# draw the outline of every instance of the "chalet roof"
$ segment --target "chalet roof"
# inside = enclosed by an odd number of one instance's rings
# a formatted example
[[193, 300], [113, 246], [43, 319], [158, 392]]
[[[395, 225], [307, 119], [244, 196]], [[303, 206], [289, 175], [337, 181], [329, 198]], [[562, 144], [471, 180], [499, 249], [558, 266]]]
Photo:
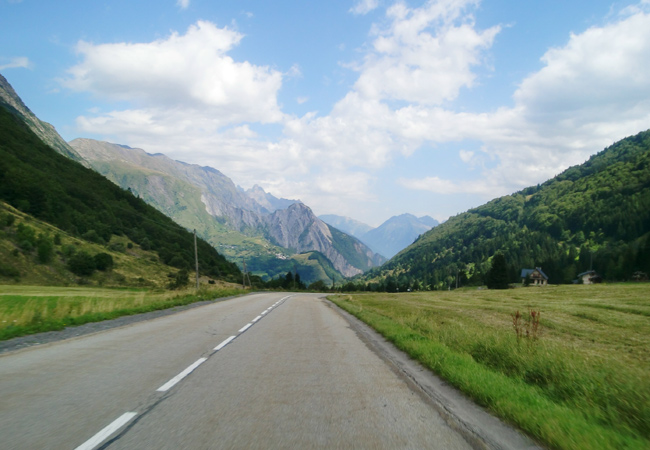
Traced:
[[521, 278], [526, 278], [527, 276], [532, 274], [533, 272], [538, 271], [545, 280], [548, 280], [548, 277], [543, 271], [540, 267], [538, 267], [534, 269], [522, 269], [521, 274]]
[[586, 271], [577, 275], [578, 278], [580, 278], [586, 275], [596, 275], [596, 271], [594, 270], [588, 270], [590, 271]]

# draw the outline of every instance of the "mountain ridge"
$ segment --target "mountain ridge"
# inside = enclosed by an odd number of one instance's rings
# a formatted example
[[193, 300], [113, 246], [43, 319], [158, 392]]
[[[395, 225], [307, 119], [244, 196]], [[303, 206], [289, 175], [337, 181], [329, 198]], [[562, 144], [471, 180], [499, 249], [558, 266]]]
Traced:
[[59, 153], [88, 167], [89, 165], [58, 133], [52, 125], [37, 118], [34, 114], [24, 103], [3, 75], [0, 74], [0, 103], [4, 104], [10, 112], [18, 115], [40, 139], [52, 148]]
[[[128, 149], [121, 145], [87, 139], [75, 139], [70, 143], [95, 169], [123, 188], [128, 188], [148, 202], [188, 228], [195, 228], [214, 244], [221, 247], [232, 260], [244, 256], [248, 258], [261, 253], [275, 255], [279, 250], [270, 247], [264, 241], [270, 239], [271, 243], [295, 253], [318, 251], [330, 259], [337, 270], [344, 276], [355, 276], [382, 262], [382, 258], [377, 257], [360, 242], [350, 245], [341, 246], [343, 253], [334, 245], [335, 238], [325, 224], [305, 205], [297, 201], [276, 198], [266, 193], [259, 186], [251, 192], [266, 201], [272, 212], [234, 184], [229, 178], [216, 169], [175, 161], [163, 155], [151, 155], [141, 149]], [[229, 232], [243, 233], [250, 246], [243, 253], [237, 248], [220, 239]], [[356, 264], [347, 263], [351, 258]], [[283, 210], [276, 207], [287, 205]]]

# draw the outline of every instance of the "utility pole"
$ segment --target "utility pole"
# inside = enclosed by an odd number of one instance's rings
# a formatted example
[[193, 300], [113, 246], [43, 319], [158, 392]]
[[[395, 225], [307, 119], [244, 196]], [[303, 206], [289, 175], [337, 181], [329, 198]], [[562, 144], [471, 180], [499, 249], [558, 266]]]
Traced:
[[244, 290], [246, 286], [246, 281], [248, 278], [248, 284], [252, 289], [252, 283], [251, 283], [249, 275], [248, 275], [246, 263], [244, 258], [242, 258], [243, 260], [243, 281], [242, 283]]
[[243, 257], [243, 270], [242, 277], [243, 275], [242, 283], [242, 287], [244, 290], [246, 286], [245, 281], [246, 283], [246, 271], [247, 271], [245, 259]]
[[199, 287], [199, 272], [198, 253], [197, 242], [196, 229], [194, 229], [194, 238], [195, 260], [196, 280], [196, 288], [198, 291]]

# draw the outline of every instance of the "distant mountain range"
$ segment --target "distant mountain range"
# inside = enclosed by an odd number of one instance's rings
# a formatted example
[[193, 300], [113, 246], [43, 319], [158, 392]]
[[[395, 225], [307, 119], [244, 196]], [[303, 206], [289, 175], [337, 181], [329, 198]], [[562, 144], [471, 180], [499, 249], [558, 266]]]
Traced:
[[[340, 275], [348, 277], [360, 274], [384, 262], [384, 258], [376, 254], [358, 240], [329, 226], [314, 215], [310, 208], [296, 200], [278, 199], [257, 186], [247, 191], [237, 188], [231, 180], [216, 169], [175, 161], [161, 154], [151, 155], [140, 149], [88, 139], [75, 139], [69, 145], [96, 170], [123, 188], [128, 189], [185, 227], [192, 228], [226, 255], [241, 266], [245, 257], [249, 269], [267, 278], [295, 269], [300, 272], [305, 258], [294, 258], [299, 253], [318, 252], [325, 256]], [[305, 268], [309, 275], [300, 274], [303, 281], [315, 281], [331, 271]], [[311, 258], [310, 266], [321, 259]], [[335, 281], [328, 274], [327, 281]]]
[[394, 216], [376, 228], [350, 218], [334, 215], [326, 215], [318, 216], [325, 222], [356, 237], [367, 245], [374, 251], [389, 259], [414, 242], [417, 237], [439, 224], [439, 222], [429, 216], [417, 217], [410, 214], [403, 214], [398, 216]]

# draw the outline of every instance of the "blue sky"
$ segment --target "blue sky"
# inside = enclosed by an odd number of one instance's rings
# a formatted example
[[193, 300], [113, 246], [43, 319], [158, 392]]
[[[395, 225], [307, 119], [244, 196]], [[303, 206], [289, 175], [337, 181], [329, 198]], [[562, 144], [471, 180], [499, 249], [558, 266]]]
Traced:
[[440, 0], [436, 1], [339, 0], [323, 2], [239, 0], [93, 1], [0, 0], [0, 71], [38, 117], [53, 124], [64, 138], [88, 137], [164, 153], [177, 160], [215, 167], [246, 189], [258, 184], [278, 197], [301, 199], [318, 214], [341, 214], [376, 226], [396, 214], [430, 215], [441, 220], [527, 186], [540, 183], [624, 137], [650, 127], [650, 0], [632, 1], [575, 0], [571, 1]]

